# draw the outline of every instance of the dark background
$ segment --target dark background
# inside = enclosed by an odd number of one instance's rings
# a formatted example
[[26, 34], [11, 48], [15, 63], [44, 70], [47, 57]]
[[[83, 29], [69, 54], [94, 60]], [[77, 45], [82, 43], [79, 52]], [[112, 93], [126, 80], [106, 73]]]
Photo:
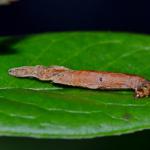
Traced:
[[25, 138], [21, 138], [7, 137], [9, 138], [4, 137], [0, 138], [0, 149], [3, 150], [149, 150], [150, 148], [149, 142], [150, 140], [150, 131], [148, 130], [143, 131], [145, 132], [139, 132], [132, 134], [117, 136], [104, 137], [92, 139], [76, 140], [70, 140], [42, 139]]
[[[20, 0], [20, 1], [11, 5], [7, 6], [0, 6], [0, 35], [13, 35], [35, 33], [43, 32], [74, 31], [94, 31], [92, 30], [101, 31], [117, 31], [130, 32], [143, 33], [150, 34], [150, 2], [146, 1], [140, 1], [128, 0], [124, 1], [120, 0], [58, 0]], [[6, 150], [9, 149], [20, 149], [24, 150], [29, 149], [35, 150], [34, 149], [43, 150], [52, 149], [56, 150], [59, 149], [63, 150], [78, 149], [78, 150], [83, 149], [91, 150], [92, 149], [131, 149], [149, 149], [150, 133], [149, 129], [144, 131], [126, 135], [105, 137], [85, 140], [60, 140], [38, 139], [26, 138], [4, 137], [0, 137], [0, 149]]]
[[0, 6], [0, 34], [23, 34], [36, 32], [57, 31], [61, 31], [84, 30], [95, 30], [118, 31], [136, 32], [145, 33], [150, 33], [150, 2], [145, 0], [140, 1], [128, 0], [69, 0], [19, 0], [19, 2], [13, 4], [8, 6]]

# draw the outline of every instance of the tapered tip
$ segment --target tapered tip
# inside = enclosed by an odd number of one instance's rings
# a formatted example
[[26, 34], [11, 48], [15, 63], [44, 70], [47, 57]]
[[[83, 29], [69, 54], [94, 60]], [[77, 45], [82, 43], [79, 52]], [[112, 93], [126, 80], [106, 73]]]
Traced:
[[15, 68], [11, 68], [13, 69], [9, 69], [8, 72], [9, 75], [15, 76]]
[[22, 67], [12, 68], [8, 70], [8, 74], [14, 76], [19, 77], [23, 77], [28, 76], [32, 74], [32, 69], [33, 71], [32, 67], [24, 66]]

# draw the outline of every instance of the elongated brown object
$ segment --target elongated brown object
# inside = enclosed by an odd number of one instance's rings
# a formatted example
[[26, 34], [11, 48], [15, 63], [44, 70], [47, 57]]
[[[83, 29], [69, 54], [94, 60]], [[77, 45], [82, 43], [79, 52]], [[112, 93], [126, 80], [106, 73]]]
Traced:
[[13, 68], [9, 70], [9, 74], [18, 77], [34, 77], [40, 80], [47, 81], [51, 81], [55, 83], [66, 85], [81, 87], [92, 89], [120, 90], [123, 89], [131, 89], [135, 90], [135, 94], [136, 98], [147, 97], [150, 95], [150, 81], [147, 80], [142, 77], [136, 75], [132, 75], [120, 73], [105, 72], [97, 71], [87, 71], [82, 70], [80, 71], [76, 70], [72, 70], [68, 68], [66, 68], [62, 66], [53, 66], [47, 67], [39, 65], [35, 66], [26, 66], [15, 68]]

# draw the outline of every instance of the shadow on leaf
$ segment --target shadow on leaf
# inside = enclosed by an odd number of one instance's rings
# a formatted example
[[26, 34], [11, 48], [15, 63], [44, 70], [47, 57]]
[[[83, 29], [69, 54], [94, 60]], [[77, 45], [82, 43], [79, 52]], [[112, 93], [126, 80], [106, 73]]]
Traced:
[[0, 55], [9, 55], [18, 53], [18, 52], [14, 47], [14, 45], [26, 38], [26, 36], [16, 36], [12, 37], [8, 37], [2, 40], [0, 40]]

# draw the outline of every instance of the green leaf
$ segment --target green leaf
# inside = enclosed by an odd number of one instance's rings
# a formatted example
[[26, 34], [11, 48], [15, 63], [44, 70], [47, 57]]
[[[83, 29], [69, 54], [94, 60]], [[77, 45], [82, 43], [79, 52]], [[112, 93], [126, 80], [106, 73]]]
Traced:
[[60, 65], [74, 69], [83, 70], [97, 70], [137, 74], [150, 79], [150, 67], [149, 63], [150, 53], [150, 37], [145, 35], [114, 33], [78, 32], [74, 32], [72, 33], [53, 33], [30, 35], [23, 37], [0, 37], [0, 110], [0, 135], [24, 136], [48, 138], [88, 138], [100, 136], [122, 134], [150, 128], [150, 98], [146, 98], [139, 100], [135, 100], [132, 91], [104, 91], [83, 89], [57, 85], [47, 82], [43, 82], [33, 79], [22, 79], [13, 77], [8, 75], [8, 69], [13, 67], [39, 65], [51, 66], [52, 65]]

